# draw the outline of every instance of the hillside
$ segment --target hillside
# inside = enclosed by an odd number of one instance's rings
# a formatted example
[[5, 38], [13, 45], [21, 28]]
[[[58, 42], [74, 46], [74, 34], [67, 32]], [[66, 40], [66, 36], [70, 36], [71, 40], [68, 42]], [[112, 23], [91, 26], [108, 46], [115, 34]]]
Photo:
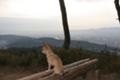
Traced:
[[[17, 48], [31, 48], [38, 47], [42, 46], [44, 42], [47, 42], [52, 45], [57, 47], [61, 47], [63, 43], [63, 40], [60, 40], [52, 38], [35, 38], [22, 36], [10, 35], [0, 35], [0, 48], [14, 48], [12, 47]], [[88, 42], [86, 41], [82, 41], [72, 40], [71, 43], [71, 48], [82, 48], [94, 51], [100, 51], [105, 49], [106, 45], [102, 45]], [[112, 48], [111, 47], [107, 47], [107, 49], [111, 50]]]

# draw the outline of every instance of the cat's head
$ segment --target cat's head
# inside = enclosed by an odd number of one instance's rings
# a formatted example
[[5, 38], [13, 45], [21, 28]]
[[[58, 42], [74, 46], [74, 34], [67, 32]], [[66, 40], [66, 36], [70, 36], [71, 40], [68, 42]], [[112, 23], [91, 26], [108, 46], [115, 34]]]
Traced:
[[49, 52], [50, 48], [48, 44], [48, 43], [45, 42], [42, 47], [42, 52], [43, 54], [47, 54]]

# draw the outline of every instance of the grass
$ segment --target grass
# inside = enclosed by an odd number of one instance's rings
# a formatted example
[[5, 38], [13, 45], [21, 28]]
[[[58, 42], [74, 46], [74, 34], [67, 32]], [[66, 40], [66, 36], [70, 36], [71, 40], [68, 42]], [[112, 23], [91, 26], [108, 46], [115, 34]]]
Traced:
[[[97, 68], [101, 70], [104, 73], [111, 73], [115, 72], [116, 73], [120, 73], [120, 56], [119, 56], [115, 53], [106, 52], [102, 51], [97, 53], [98, 52], [87, 51], [89, 50], [82, 49], [78, 48], [80, 49], [75, 48], [73, 49], [65, 50], [61, 48], [53, 48], [53, 49], [56, 54], [60, 56], [63, 61], [64, 64], [68, 64], [79, 60], [84, 59], [89, 57], [90, 58], [98, 58], [99, 60], [97, 64]], [[47, 67], [47, 63], [45, 55], [42, 54], [38, 48], [32, 48], [28, 49], [24, 48], [21, 49], [14, 48], [10, 49], [0, 49], [0, 67], [4, 67], [19, 68], [17, 67], [26, 69], [31, 68], [40, 68], [45, 67], [45, 68]]]

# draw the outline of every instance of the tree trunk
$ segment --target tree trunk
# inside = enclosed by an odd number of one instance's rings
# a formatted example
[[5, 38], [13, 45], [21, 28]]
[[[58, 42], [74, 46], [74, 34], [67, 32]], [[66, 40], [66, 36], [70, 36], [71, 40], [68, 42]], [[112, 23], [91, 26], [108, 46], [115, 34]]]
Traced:
[[70, 35], [68, 23], [66, 10], [64, 0], [59, 0], [60, 7], [61, 11], [62, 19], [63, 26], [65, 39], [64, 40], [64, 44], [63, 46], [66, 50], [67, 49], [70, 47]]
[[115, 0], [114, 3], [115, 3], [115, 7], [117, 12], [119, 23], [120, 21], [120, 11], [119, 0]]

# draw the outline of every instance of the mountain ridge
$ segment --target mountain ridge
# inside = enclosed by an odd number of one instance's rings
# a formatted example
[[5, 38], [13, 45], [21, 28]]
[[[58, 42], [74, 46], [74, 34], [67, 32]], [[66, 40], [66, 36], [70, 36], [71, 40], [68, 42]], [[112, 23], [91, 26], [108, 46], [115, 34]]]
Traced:
[[[59, 40], [54, 38], [45, 37], [41, 38], [35, 38], [22, 36], [12, 35], [0, 35], [0, 48], [27, 48], [38, 47], [42, 46], [44, 42], [48, 42], [50, 45], [58, 47], [62, 47], [63, 43], [63, 40]], [[100, 51], [104, 49], [106, 45], [102, 45], [88, 42], [89, 41], [80, 41], [72, 40], [71, 43], [70, 47], [75, 48], [82, 48], [94, 51]], [[108, 49], [113, 49], [110, 47], [108, 47]]]

